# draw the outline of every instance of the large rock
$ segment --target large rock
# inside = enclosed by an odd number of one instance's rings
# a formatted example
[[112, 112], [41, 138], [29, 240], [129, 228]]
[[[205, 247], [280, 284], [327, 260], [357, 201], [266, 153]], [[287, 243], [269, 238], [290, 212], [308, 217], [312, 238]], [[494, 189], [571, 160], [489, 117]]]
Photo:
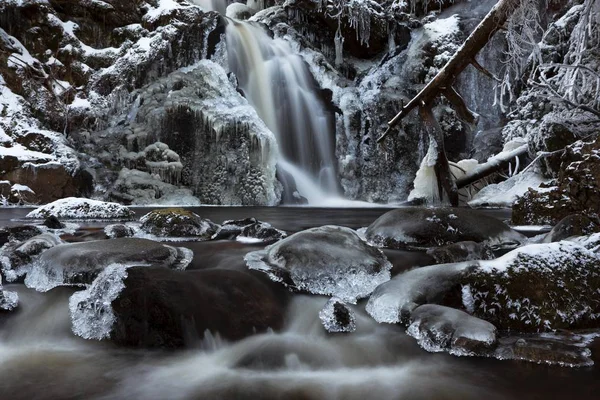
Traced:
[[249, 268], [265, 272], [272, 280], [280, 282], [292, 289], [318, 294], [335, 296], [345, 301], [354, 303], [358, 299], [368, 296], [378, 285], [390, 279], [391, 264], [379, 249], [369, 246], [352, 229], [336, 226], [324, 226], [299, 232], [259, 251], [248, 253], [245, 258]]
[[551, 242], [556, 242], [576, 236], [582, 236], [589, 235], [600, 230], [600, 225], [598, 220], [593, 220], [586, 216], [581, 214], [573, 214], [564, 218], [549, 231], [544, 238], [544, 242], [548, 243]]
[[369, 242], [382, 247], [402, 249], [409, 247], [431, 247], [466, 241], [484, 242], [496, 249], [515, 248], [524, 241], [525, 237], [497, 219], [476, 211], [458, 208], [435, 208], [407, 207], [393, 210], [383, 215], [367, 228], [366, 237]]
[[79, 219], [130, 219], [136, 214], [126, 207], [116, 203], [105, 202], [83, 198], [68, 197], [58, 200], [40, 207], [27, 214], [26, 218], [39, 219], [45, 219], [51, 216], [58, 218]]
[[26, 270], [25, 285], [40, 291], [47, 291], [58, 286], [82, 286], [89, 285], [103, 269], [112, 264], [135, 265], [151, 265], [179, 269], [184, 269], [191, 262], [193, 255], [191, 250], [184, 248], [171, 246], [150, 240], [135, 238], [121, 238], [60, 245], [46, 251]]
[[177, 208], [167, 208], [154, 210], [140, 218], [141, 223], [142, 221], [141, 229], [146, 232], [161, 237], [191, 237], [206, 240], [210, 239], [217, 230], [218, 226], [207, 219], [203, 219], [198, 215], [188, 210]]
[[529, 245], [515, 250], [498, 259], [480, 262], [480, 267], [470, 271], [460, 279], [461, 294], [455, 297], [462, 297], [462, 306], [475, 316], [493, 323], [498, 329], [525, 332], [549, 331], [559, 329], [600, 328], [600, 260], [597, 254], [575, 243], [563, 241], [556, 243]]
[[0, 250], [0, 271], [7, 281], [11, 282], [15, 281], [24, 274], [24, 268], [31, 263], [43, 252], [48, 249], [63, 243], [59, 237], [50, 233], [44, 233], [22, 241], [15, 241], [5, 244]]
[[436, 262], [442, 264], [449, 263], [453, 263], [465, 261], [482, 260], [487, 260], [495, 258], [491, 247], [484, 243], [478, 243], [470, 241], [459, 242], [427, 250], [427, 254], [434, 258]]
[[[283, 325], [283, 308], [268, 287], [247, 273], [228, 270], [178, 271], [156, 268], [143, 268], [131, 267], [119, 276], [118, 286], [122, 289], [113, 297], [109, 332], [110, 338], [118, 345], [150, 347], [179, 347], [193, 344], [204, 336], [207, 331], [228, 340], [237, 340], [271, 328], [277, 330]], [[93, 312], [94, 297], [80, 296], [73, 302], [71, 307], [74, 326], [92, 326], [103, 318], [103, 312]]]

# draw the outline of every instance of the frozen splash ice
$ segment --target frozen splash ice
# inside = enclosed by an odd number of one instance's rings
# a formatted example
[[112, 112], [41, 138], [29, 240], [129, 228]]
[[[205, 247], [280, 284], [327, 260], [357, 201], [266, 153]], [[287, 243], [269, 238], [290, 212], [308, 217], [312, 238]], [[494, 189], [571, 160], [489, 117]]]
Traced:
[[319, 317], [323, 326], [327, 332], [331, 333], [354, 332], [356, 329], [356, 318], [355, 313], [341, 300], [335, 297], [330, 299], [319, 313]]
[[69, 301], [69, 304], [73, 333], [85, 339], [91, 339], [100, 340], [109, 338], [113, 326], [116, 320], [111, 304], [125, 287], [124, 281], [127, 277], [127, 269], [129, 266], [122, 264], [111, 264], [102, 271], [94, 281], [90, 287], [85, 290], [80, 291], [72, 295]]

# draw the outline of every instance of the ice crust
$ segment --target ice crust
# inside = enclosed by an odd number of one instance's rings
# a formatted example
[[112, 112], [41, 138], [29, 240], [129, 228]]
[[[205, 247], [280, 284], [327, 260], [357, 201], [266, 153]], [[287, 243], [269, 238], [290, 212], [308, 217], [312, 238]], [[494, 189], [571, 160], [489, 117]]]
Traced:
[[356, 315], [343, 301], [338, 298], [331, 298], [319, 313], [319, 317], [323, 326], [328, 333], [345, 333], [354, 332], [356, 329]]

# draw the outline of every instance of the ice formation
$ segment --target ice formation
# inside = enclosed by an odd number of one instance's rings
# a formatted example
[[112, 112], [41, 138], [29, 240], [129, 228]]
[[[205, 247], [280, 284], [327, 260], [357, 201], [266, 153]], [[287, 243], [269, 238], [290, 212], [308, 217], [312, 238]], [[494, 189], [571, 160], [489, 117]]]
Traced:
[[319, 317], [323, 326], [327, 332], [331, 333], [354, 332], [356, 329], [356, 317], [354, 311], [340, 299], [338, 298], [331, 298], [319, 313]]
[[73, 333], [85, 339], [89, 339], [102, 340], [110, 337], [110, 333], [116, 320], [111, 304], [125, 287], [124, 281], [127, 277], [127, 271], [128, 265], [120, 264], [110, 264], [101, 272], [87, 289], [74, 293], [69, 300], [69, 304]]
[[335, 296], [346, 302], [355, 303], [358, 299], [366, 297], [380, 284], [389, 280], [392, 266], [381, 251], [368, 245], [351, 229], [337, 226], [324, 226], [306, 230], [293, 235], [259, 251], [248, 253], [245, 258], [248, 268], [265, 272], [274, 281], [281, 282], [290, 288], [316, 294]]
[[43, 219], [51, 215], [58, 218], [81, 219], [97, 219], [101, 220], [108, 219], [131, 219], [135, 213], [126, 207], [117, 203], [104, 202], [90, 199], [69, 197], [42, 206], [27, 214], [26, 218], [37, 219]]

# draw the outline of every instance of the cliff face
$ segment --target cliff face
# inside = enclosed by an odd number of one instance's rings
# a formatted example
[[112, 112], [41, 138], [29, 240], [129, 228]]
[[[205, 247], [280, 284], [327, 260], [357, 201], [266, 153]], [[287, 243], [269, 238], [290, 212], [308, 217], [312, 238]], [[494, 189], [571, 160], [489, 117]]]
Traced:
[[[228, 69], [224, 17], [190, 2], [159, 0], [135, 1], [105, 0], [11, 0], [0, 3], [0, 176], [2, 196], [13, 202], [45, 202], [71, 195], [97, 196], [134, 204], [152, 203], [274, 205], [282, 199], [282, 186], [274, 173], [278, 155], [276, 139], [240, 93], [235, 76]], [[255, 21], [265, 24], [273, 36], [285, 39], [303, 57], [320, 88], [320, 94], [335, 122], [335, 148], [339, 181], [346, 198], [380, 202], [405, 200], [429, 140], [416, 113], [404, 121], [401, 135], [378, 146], [375, 139], [384, 131], [388, 120], [440, 69], [495, 1], [480, 2], [476, 8], [463, 1], [435, 2], [434, 8], [427, 2], [290, 0], [266, 2], [269, 9], [244, 11]], [[447, 137], [448, 158], [456, 161], [473, 156], [483, 161], [503, 142], [499, 130], [507, 121], [501, 110], [493, 105], [493, 81], [470, 69], [459, 78], [458, 87], [469, 107], [481, 114], [478, 127], [468, 126], [441, 100], [434, 111]], [[499, 36], [480, 55], [482, 65], [499, 75], [506, 42]], [[521, 114], [510, 117], [515, 121], [503, 132], [506, 140], [533, 119], [522, 106]], [[559, 31], [554, 41], [562, 41]]]

